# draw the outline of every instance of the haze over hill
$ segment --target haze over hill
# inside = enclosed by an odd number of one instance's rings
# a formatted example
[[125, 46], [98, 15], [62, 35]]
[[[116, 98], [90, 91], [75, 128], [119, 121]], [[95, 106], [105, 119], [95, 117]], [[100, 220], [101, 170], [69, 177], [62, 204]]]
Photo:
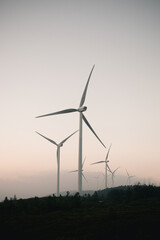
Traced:
[[[0, 190], [1, 188], [0, 197], [0, 201], [3, 201], [5, 197], [13, 198], [15, 194], [17, 198], [28, 198], [37, 196], [40, 197], [56, 194], [56, 172], [49, 171], [51, 172], [41, 172], [40, 174], [36, 174], [28, 176], [24, 176], [18, 177], [14, 179], [7, 180], [0, 178]], [[84, 179], [83, 183], [84, 187], [82, 188], [85, 190], [91, 190], [95, 191], [100, 189], [104, 189], [104, 176], [102, 172], [85, 172], [85, 176], [88, 182], [87, 183]], [[66, 194], [67, 191], [77, 191], [77, 173], [71, 173], [62, 171], [61, 182], [61, 193]], [[117, 174], [115, 177], [115, 182], [114, 186], [127, 185], [127, 176]], [[153, 179], [143, 179], [136, 177], [131, 180], [131, 184], [135, 184], [139, 182], [142, 184], [157, 184]], [[108, 187], [112, 187], [111, 175], [108, 178]]]

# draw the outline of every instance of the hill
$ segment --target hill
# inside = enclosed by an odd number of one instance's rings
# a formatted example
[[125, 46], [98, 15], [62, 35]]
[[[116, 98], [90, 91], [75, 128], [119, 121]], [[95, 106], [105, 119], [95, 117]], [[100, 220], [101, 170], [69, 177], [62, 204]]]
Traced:
[[123, 186], [115, 188], [101, 190], [96, 192], [92, 195], [88, 194], [81, 196], [77, 193], [73, 195], [67, 192], [66, 196], [55, 197], [54, 195], [46, 197], [40, 198], [37, 197], [28, 199], [6, 199], [0, 203], [0, 230], [2, 239], [21, 239], [48, 240], [52, 239], [56, 240], [89, 239], [95, 240], [96, 239], [111, 239], [116, 240], [123, 239], [155, 239], [159, 232], [160, 216], [160, 188], [152, 185], [135, 185], [133, 186]]

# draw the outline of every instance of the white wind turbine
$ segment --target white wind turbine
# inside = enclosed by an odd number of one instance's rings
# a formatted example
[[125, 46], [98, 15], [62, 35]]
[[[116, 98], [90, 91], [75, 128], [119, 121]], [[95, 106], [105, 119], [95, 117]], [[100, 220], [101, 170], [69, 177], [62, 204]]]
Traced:
[[[86, 182], [88, 182], [84, 174], [83, 173], [83, 168], [86, 158], [85, 158], [82, 164], [82, 175]], [[79, 171], [77, 170], [72, 170], [74, 171], [70, 171], [70, 173], [77, 172]]]
[[112, 176], [112, 187], [114, 187], [114, 181], [115, 173], [119, 168], [119, 167], [114, 170], [115, 171], [108, 170], [111, 172]]
[[101, 163], [105, 163], [105, 188], [107, 188], [107, 173], [108, 169], [111, 173], [111, 171], [108, 165], [109, 160], [108, 159], [109, 154], [112, 144], [111, 144], [108, 150], [106, 157], [104, 161], [100, 161], [90, 164], [92, 165]]
[[35, 132], [38, 134], [55, 145], [57, 146], [57, 196], [59, 196], [60, 180], [60, 149], [67, 140], [78, 131], [78, 130], [76, 131], [70, 135], [58, 144], [59, 143], [57, 143], [51, 139], [48, 138], [38, 132]]
[[127, 179], [127, 183], [125, 184], [130, 185], [130, 179], [136, 176], [133, 176], [129, 175], [128, 171], [127, 170], [126, 168], [127, 177], [128, 175]]
[[78, 168], [78, 191], [81, 195], [82, 193], [82, 119], [101, 143], [105, 148], [105, 146], [93, 129], [84, 115], [83, 112], [87, 110], [87, 107], [83, 105], [85, 101], [88, 85], [91, 77], [92, 71], [93, 73], [94, 66], [93, 66], [89, 75], [88, 80], [85, 87], [84, 91], [81, 98], [80, 104], [78, 108], [79, 109], [72, 108], [63, 110], [56, 112], [43, 115], [35, 117], [37, 118], [49, 116], [55, 115], [68, 113], [75, 112], [79, 112], [79, 151]]

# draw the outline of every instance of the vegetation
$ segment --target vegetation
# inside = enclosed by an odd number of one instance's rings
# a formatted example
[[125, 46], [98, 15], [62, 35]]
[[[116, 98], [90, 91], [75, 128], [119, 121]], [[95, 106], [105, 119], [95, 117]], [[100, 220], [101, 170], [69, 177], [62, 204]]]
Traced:
[[40, 198], [37, 197], [28, 199], [16, 199], [15, 195], [13, 199], [8, 200], [6, 196], [4, 201], [0, 203], [0, 233], [2, 239], [10, 239], [51, 240], [69, 240], [104, 239], [118, 240], [121, 239], [146, 239], [144, 240], [155, 239], [159, 232], [160, 218], [160, 188], [152, 185], [138, 185], [131, 186], [124, 186], [97, 191], [93, 195], [87, 194], [80, 196], [78, 192], [74, 195], [70, 195], [67, 191], [66, 196], [62, 197], [51, 196]]

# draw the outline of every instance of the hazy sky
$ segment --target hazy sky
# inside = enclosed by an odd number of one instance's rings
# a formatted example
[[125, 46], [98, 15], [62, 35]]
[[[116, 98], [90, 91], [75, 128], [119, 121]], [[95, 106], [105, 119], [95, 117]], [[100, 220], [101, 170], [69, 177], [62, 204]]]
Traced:
[[[68, 108], [77, 108], [79, 104], [91, 67], [96, 64], [89, 85], [85, 104], [88, 108], [85, 115], [92, 126], [107, 148], [112, 143], [110, 154], [110, 167], [113, 169], [120, 166], [119, 174], [126, 175], [125, 167], [131, 175], [135, 175], [139, 178], [151, 178], [160, 183], [160, 177], [160, 66], [160, 0], [87, 0], [83, 1], [73, 0], [0, 0], [0, 119], [0, 176], [1, 186], [8, 181], [12, 182], [21, 179], [25, 182], [25, 178], [53, 171], [53, 178], [56, 182], [56, 147], [39, 136], [34, 132], [37, 131], [55, 141], [59, 142], [78, 129], [79, 117], [78, 113], [73, 113], [37, 119], [35, 116]], [[92, 162], [104, 160], [107, 150], [98, 141], [88, 128], [84, 124], [83, 145], [83, 155], [86, 159], [84, 170], [88, 172], [104, 171], [104, 164], [90, 166]], [[66, 142], [61, 150], [61, 170], [67, 172], [78, 168], [78, 133]], [[64, 184], [63, 174], [60, 181]], [[77, 175], [74, 178], [77, 185]], [[30, 183], [34, 184], [34, 177]]]

